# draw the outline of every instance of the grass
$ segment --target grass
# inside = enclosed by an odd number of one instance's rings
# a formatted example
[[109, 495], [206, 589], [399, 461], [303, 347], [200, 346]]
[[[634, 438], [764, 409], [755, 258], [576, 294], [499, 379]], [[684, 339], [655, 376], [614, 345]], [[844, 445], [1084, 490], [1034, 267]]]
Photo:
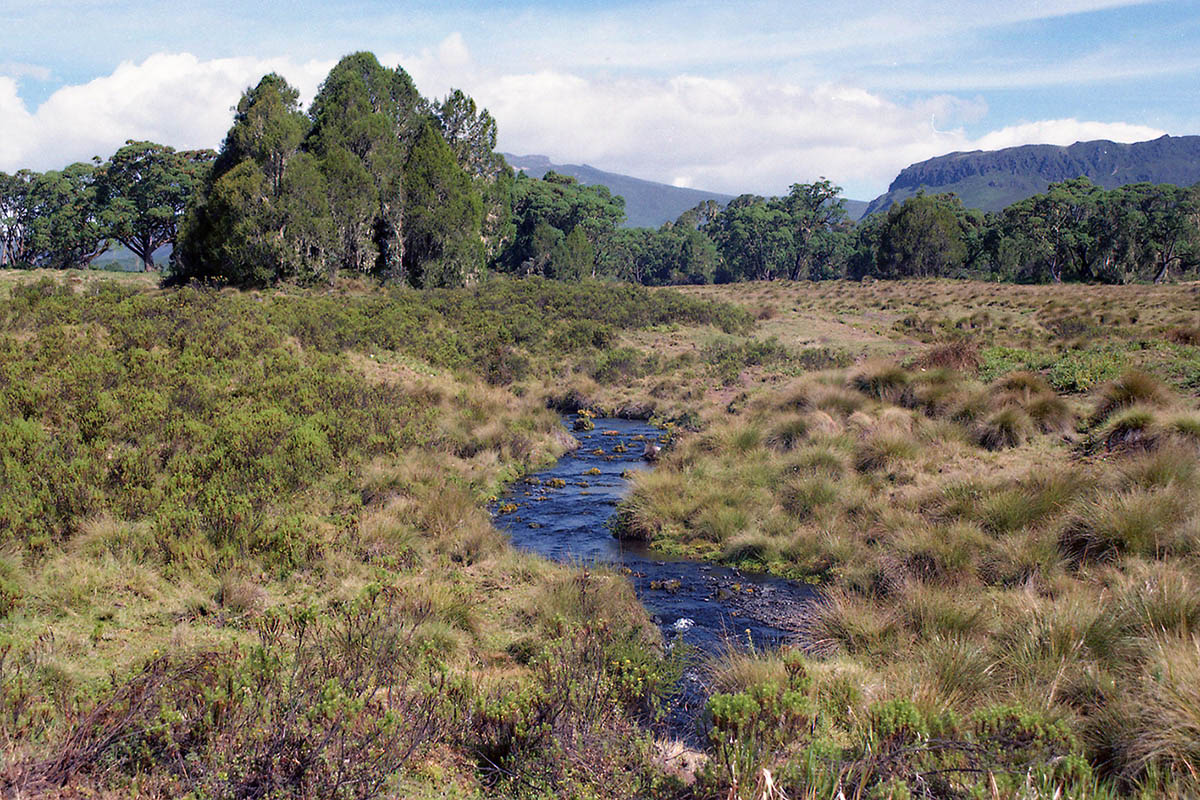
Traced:
[[[327, 292], [217, 293], [160, 290], [142, 277], [0, 273], [0, 446], [6, 454], [0, 584], [0, 742], [28, 788], [62, 780], [80, 796], [234, 795], [253, 774], [245, 754], [282, 752], [332, 765], [320, 741], [340, 741], [395, 796], [727, 797], [763, 781], [763, 766], [788, 796], [1150, 797], [1195, 795], [1200, 464], [1195, 286], [1023, 286], [945, 281], [738, 284], [662, 291], [503, 280], [451, 292], [389, 292], [347, 280]], [[567, 448], [555, 409], [657, 419], [668, 441], [654, 470], [637, 473], [617, 530], [660, 549], [817, 582], [820, 592], [802, 640], [812, 651], [730, 649], [704, 671], [720, 702], [695, 786], [665, 767], [650, 722], [674, 672], [624, 578], [599, 569], [555, 566], [512, 551], [482, 511], [488, 497]], [[139, 749], [104, 750], [107, 759], [52, 760], [59, 753], [90, 753], [109, 722]], [[312, 709], [307, 729], [288, 728], [287, 706]], [[271, 772], [281, 796], [306, 796], [287, 774]], [[328, 773], [313, 767], [308, 786], [328, 788]], [[160, 755], [174, 741], [187, 769]], [[225, 691], [255, 681], [248, 700]], [[222, 707], [220, 721], [196, 709]]]
[[[1200, 451], [1193, 431], [1196, 399], [1139, 339], [1195, 304], [1184, 289], [1096, 291], [1076, 287], [1056, 296], [1007, 286], [991, 294], [969, 284], [911, 283], [889, 301], [871, 287], [803, 285], [774, 287], [778, 311], [768, 323], [779, 338], [790, 315], [798, 324], [823, 307], [843, 309], [842, 319], [866, 319], [865, 314], [898, 314], [896, 334], [929, 341], [907, 357], [873, 341], [852, 370], [833, 369], [791, 381], [764, 378], [745, 400], [710, 417], [710, 432], [682, 438], [654, 473], [638, 476], [627, 506], [653, 546], [819, 579], [821, 598], [806, 619], [802, 640], [820, 658], [813, 665], [851, 665], [839, 688], [822, 683], [815, 702], [824, 703], [836, 692], [839, 699], [815, 727], [797, 732], [793, 749], [778, 748], [772, 769], [797, 793], [845, 790], [853, 775], [886, 796], [885, 785], [915, 791], [910, 772], [852, 772], [864, 768], [854, 742], [873, 741], [872, 759], [886, 747], [869, 725], [881, 702], [914, 704], [911, 719], [918, 728], [1018, 708], [1022, 724], [1061, 731], [1077, 770], [1006, 782], [997, 775], [995, 790], [965, 776], [955, 785], [987, 796], [1191, 796], [1199, 787], [1190, 768], [1194, 700], [1186, 676], [1194, 660], [1194, 641], [1200, 634], [1194, 559], [1200, 529]], [[756, 687], [785, 681], [780, 652], [743, 653], [722, 658], [711, 679], [725, 692], [755, 697]], [[703, 508], [731, 503], [743, 512], [744, 528], [717, 547], [694, 546]], [[979, 358], [958, 362], [940, 305], [985, 304], [989, 313], [968, 313]], [[859, 765], [822, 784], [812, 766], [817, 752]], [[1102, 350], [1075, 332], [1092, 323], [1116, 326]], [[1137, 296], [1157, 297], [1158, 306], [1142, 311]], [[952, 722], [943, 737], [969, 737]]]

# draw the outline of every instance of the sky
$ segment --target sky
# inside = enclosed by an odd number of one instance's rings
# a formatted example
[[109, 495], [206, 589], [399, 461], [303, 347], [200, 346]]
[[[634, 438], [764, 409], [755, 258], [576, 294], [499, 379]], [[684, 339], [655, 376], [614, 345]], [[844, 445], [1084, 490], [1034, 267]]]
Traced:
[[126, 139], [148, 139], [181, 148], [219, 147], [241, 92], [271, 70], [285, 76], [308, 102], [338, 57], [359, 50], [372, 50], [385, 66], [403, 66], [428, 98], [461, 88], [497, 118], [500, 149], [728, 194], [780, 194], [796, 183], [827, 177], [855, 199], [880, 195], [903, 166], [947, 152], [1104, 138], [1128, 142], [1200, 131], [1200, 2], [1128, 0], [951, 0], [780, 2], [776, 0], [600, 2], [596, 0], [445, 0], [436, 3], [387, 0], [195, 0], [170, 6], [157, 0], [0, 0], [0, 170], [51, 169], [114, 152]]

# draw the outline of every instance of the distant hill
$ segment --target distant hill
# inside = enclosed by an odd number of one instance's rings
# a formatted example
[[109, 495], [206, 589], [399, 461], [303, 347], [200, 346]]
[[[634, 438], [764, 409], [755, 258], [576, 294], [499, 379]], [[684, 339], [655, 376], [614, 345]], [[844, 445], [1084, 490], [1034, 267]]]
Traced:
[[[540, 178], [548, 171], [573, 176], [585, 185], [606, 185], [614, 194], [624, 196], [626, 203], [626, 227], [658, 227], [667, 222], [676, 220], [680, 214], [711, 198], [723, 206], [733, 199], [733, 195], [677, 187], [620, 174], [607, 172], [588, 165], [554, 164], [545, 156], [502, 154], [514, 169], [525, 172], [532, 177]], [[868, 206], [866, 201], [843, 199], [849, 218], [856, 221], [862, 217]]]
[[621, 195], [626, 201], [626, 227], [658, 227], [666, 222], [676, 220], [680, 214], [706, 200], [714, 200], [722, 205], [733, 199], [731, 195], [677, 187], [620, 174], [607, 172], [587, 165], [553, 164], [545, 155], [520, 155], [503, 154], [513, 169], [526, 172], [531, 177], [540, 178], [548, 171], [573, 176], [585, 185], [605, 185], [616, 195]]
[[914, 195], [921, 189], [931, 193], [954, 192], [965, 206], [990, 211], [997, 211], [1012, 203], [1043, 191], [1052, 183], [1085, 176], [1097, 184], [1109, 189], [1130, 183], [1144, 181], [1190, 186], [1200, 181], [1200, 136], [1163, 137], [1154, 140], [1130, 144], [1101, 140], [1076, 143], [1070, 146], [1028, 145], [992, 151], [957, 152], [913, 164], [901, 171], [886, 193], [869, 203], [866, 214], [887, 210], [891, 205]]

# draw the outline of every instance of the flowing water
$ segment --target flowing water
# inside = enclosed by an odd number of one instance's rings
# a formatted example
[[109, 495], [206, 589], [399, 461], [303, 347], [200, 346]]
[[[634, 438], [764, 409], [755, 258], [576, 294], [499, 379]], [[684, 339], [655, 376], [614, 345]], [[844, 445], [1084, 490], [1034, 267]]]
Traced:
[[[515, 484], [495, 506], [496, 525], [509, 533], [515, 546], [559, 562], [613, 565], [629, 577], [638, 597], [661, 628], [667, 643], [681, 641], [710, 656], [730, 647], [775, 647], [796, 639], [803, 607], [815, 594], [810, 586], [770, 576], [666, 555], [616, 539], [610, 527], [617, 506], [630, 488], [625, 471], [651, 468], [642, 457], [646, 442], [656, 442], [661, 432], [645, 422], [597, 418], [593, 431], [572, 433], [582, 445], [549, 468]], [[685, 675], [681, 701], [673, 713], [675, 733], [686, 737], [706, 694], [700, 672], [692, 668]]]

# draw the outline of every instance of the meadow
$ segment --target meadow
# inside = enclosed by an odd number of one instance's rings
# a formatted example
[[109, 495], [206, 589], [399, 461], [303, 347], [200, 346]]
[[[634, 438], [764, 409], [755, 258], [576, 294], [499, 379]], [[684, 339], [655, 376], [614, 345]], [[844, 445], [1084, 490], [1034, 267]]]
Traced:
[[[109, 797], [1032, 797], [1194, 796], [1200, 737], [1200, 577], [1200, 286], [1019, 286], [960, 281], [760, 283], [653, 290], [614, 284], [494, 279], [460, 290], [387, 289], [345, 278], [329, 288], [250, 291], [159, 288], [144, 275], [0, 272], [0, 733], [2, 790], [14, 796]], [[502, 487], [571, 447], [558, 413], [582, 410], [654, 420], [671, 439], [654, 471], [639, 475], [618, 520], [619, 533], [677, 553], [779, 573], [820, 587], [796, 646], [772, 653], [735, 648], [705, 667], [715, 693], [703, 722], [709, 747], [682, 760], [657, 723], [679, 669], [622, 577], [599, 568], [555, 566], [511, 549], [484, 509]]]

